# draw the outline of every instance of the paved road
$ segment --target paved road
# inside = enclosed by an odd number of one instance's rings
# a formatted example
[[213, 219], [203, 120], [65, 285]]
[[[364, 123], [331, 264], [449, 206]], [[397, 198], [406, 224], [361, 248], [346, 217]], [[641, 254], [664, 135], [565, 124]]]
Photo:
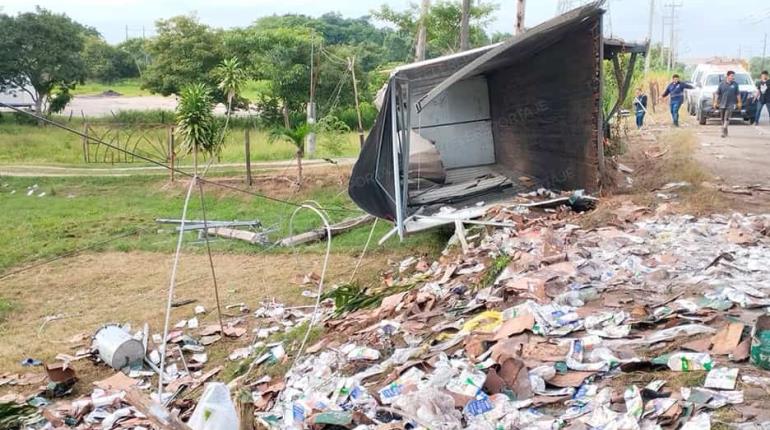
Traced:
[[[62, 177], [95, 176], [124, 176], [147, 175], [167, 175], [169, 171], [165, 167], [155, 166], [120, 167], [71, 167], [36, 165], [0, 165], [0, 176], [31, 177]], [[282, 160], [278, 161], [260, 162], [252, 163], [252, 170], [257, 171], [276, 171], [295, 168], [296, 160]], [[220, 171], [245, 170], [245, 163], [225, 163], [213, 165], [209, 170], [213, 172]], [[327, 167], [333, 165], [324, 160], [311, 159], [303, 161], [303, 169], [309, 169]], [[356, 162], [354, 158], [335, 159], [339, 166], [348, 166]], [[191, 171], [191, 166], [183, 166], [181, 170]]]
[[729, 128], [729, 136], [724, 139], [720, 137], [721, 131], [718, 122], [710, 122], [704, 126], [697, 126], [696, 132], [700, 144], [696, 156], [701, 163], [708, 168], [711, 173], [721, 178], [728, 185], [752, 185], [757, 184], [770, 185], [770, 120], [765, 116], [760, 121], [761, 125], [757, 127], [734, 121]]
[[[109, 116], [123, 110], [155, 110], [160, 109], [170, 111], [175, 110], [177, 103], [177, 99], [174, 95], [166, 97], [157, 95], [130, 97], [132, 96], [112, 96], [94, 95], [92, 96], [78, 96], [74, 97], [71, 103], [65, 108], [64, 115], [98, 117]], [[214, 110], [216, 114], [224, 115], [226, 110], [224, 105], [218, 104]], [[236, 111], [234, 115], [247, 115], [248, 113], [241, 111]]]

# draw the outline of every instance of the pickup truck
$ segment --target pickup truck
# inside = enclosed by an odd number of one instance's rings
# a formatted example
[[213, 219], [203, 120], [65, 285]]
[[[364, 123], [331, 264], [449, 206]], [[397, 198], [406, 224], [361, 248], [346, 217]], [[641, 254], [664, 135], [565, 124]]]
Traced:
[[[709, 118], [719, 118], [719, 114], [718, 109], [713, 109], [714, 95], [719, 85], [725, 78], [726, 73], [721, 71], [712, 71], [704, 74], [696, 85], [691, 96], [693, 101], [697, 101], [695, 106], [697, 119], [701, 125], [706, 125]], [[741, 92], [742, 110], [734, 110], [732, 118], [747, 121], [753, 123], [755, 117], [756, 107], [754, 101], [754, 96], [756, 88], [750, 74], [744, 71], [736, 71], [735, 76], [735, 80], [739, 85]]]

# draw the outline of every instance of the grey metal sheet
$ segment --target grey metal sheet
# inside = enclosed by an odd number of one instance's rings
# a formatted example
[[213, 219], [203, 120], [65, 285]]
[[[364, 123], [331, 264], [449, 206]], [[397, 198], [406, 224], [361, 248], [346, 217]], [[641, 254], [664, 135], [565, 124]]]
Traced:
[[419, 134], [435, 143], [445, 167], [448, 169], [460, 167], [466, 167], [484, 165], [495, 163], [495, 156], [492, 129], [490, 120], [476, 122], [448, 125], [421, 129]]

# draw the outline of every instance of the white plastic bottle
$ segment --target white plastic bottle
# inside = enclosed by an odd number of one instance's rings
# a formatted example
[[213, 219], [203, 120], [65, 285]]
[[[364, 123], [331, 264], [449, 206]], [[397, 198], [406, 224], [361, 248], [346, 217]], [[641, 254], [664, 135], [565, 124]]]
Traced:
[[233, 403], [230, 397], [230, 393], [228, 388], [225, 384], [218, 382], [206, 384], [204, 392], [187, 425], [193, 430], [237, 430], [239, 426], [238, 416]]

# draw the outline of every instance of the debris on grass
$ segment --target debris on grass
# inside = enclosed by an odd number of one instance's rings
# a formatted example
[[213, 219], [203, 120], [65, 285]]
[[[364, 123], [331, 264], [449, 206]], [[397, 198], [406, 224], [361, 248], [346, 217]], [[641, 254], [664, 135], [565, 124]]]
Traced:
[[[120, 369], [125, 376], [101, 381], [89, 394], [55, 400], [41, 391], [30, 398], [46, 403], [44, 423], [54, 428], [65, 424], [82, 428], [150, 428], [156, 425], [132, 400], [138, 391], [158, 410], [195, 428], [205, 403], [200, 390], [220, 392], [227, 422], [232, 426], [234, 395], [247, 413], [238, 417], [269, 428], [364, 429], [609, 428], [638, 429], [663, 427], [710, 428], [715, 412], [734, 407], [736, 424], [753, 420], [744, 409], [746, 386], [769, 387], [761, 369], [748, 363], [750, 345], [770, 332], [761, 317], [770, 303], [770, 293], [765, 286], [770, 273], [770, 216], [715, 215], [701, 218], [656, 213], [643, 206], [612, 207], [614, 223], [589, 229], [580, 227], [581, 215], [565, 207], [529, 209], [503, 205], [489, 210], [484, 218], [490, 224], [466, 234], [464, 248], [448, 247], [435, 262], [417, 256], [393, 264], [377, 285], [348, 284], [329, 289], [321, 298], [319, 311], [272, 302], [258, 304], [253, 312], [247, 304], [237, 304], [221, 325], [205, 321], [208, 315], [192, 308], [169, 334], [166, 368], [160, 368], [160, 334], [117, 328], [142, 346], [142, 362], [117, 366], [106, 351], [92, 354]], [[19, 385], [24, 376], [1, 374], [0, 385]], [[161, 393], [152, 392], [158, 372], [167, 382]], [[228, 386], [210, 384], [223, 379]]]

